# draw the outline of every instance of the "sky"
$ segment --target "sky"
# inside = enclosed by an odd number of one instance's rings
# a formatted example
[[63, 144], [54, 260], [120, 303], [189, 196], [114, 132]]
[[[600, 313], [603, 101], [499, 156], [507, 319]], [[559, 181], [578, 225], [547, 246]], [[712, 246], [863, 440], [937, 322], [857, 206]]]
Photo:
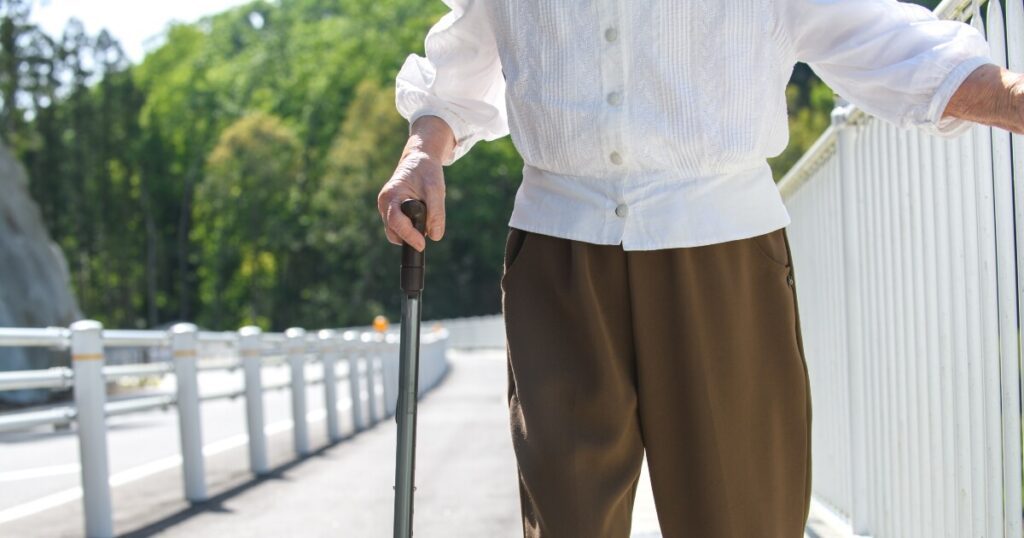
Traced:
[[220, 12], [228, 8], [249, 2], [251, 0], [36, 0], [32, 15], [32, 20], [51, 36], [60, 36], [68, 20], [75, 17], [83, 22], [88, 34], [93, 35], [105, 28], [120, 41], [128, 57], [135, 63], [141, 61], [147, 51], [160, 43], [159, 36], [171, 21], [192, 22], [206, 15]]

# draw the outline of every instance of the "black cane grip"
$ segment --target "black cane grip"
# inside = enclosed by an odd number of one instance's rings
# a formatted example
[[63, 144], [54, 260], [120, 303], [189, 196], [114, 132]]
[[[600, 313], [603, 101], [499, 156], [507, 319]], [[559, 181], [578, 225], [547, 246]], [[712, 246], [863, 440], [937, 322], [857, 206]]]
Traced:
[[[415, 294], [421, 292], [424, 286], [424, 265], [425, 259], [424, 252], [418, 251], [407, 243], [403, 242], [401, 273], [401, 288], [408, 294]], [[411, 220], [414, 227], [419, 233], [424, 233], [426, 222], [426, 208], [423, 202], [413, 199], [407, 199], [401, 203], [401, 211]]]
[[408, 199], [402, 202], [401, 207], [402, 212], [412, 221], [414, 227], [421, 233], [425, 233], [426, 215], [426, 207], [424, 203], [418, 200], [412, 199]]

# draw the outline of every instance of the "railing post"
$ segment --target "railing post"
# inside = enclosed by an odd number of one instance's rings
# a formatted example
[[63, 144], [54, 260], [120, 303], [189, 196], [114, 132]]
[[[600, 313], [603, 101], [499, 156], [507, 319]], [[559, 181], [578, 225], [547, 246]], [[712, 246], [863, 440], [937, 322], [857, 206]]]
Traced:
[[855, 187], [854, 146], [856, 133], [854, 127], [846, 123], [853, 107], [839, 98], [832, 114], [832, 122], [837, 131], [836, 157], [839, 164], [842, 215], [843, 251], [847, 336], [847, 355], [850, 432], [851, 527], [856, 536], [866, 536], [870, 534], [871, 517], [870, 510], [867, 460], [866, 425], [864, 414], [865, 394], [863, 365], [862, 300], [863, 290], [857, 250], [860, 240], [857, 221], [858, 213]]
[[74, 395], [78, 433], [86, 536], [93, 538], [113, 537], [112, 503], [109, 482], [109, 469], [105, 415], [106, 387], [103, 370], [105, 360], [102, 336], [102, 323], [90, 320], [82, 320], [71, 325], [70, 344], [74, 375]]
[[379, 403], [376, 392], [376, 367], [378, 348], [378, 333], [366, 333], [363, 347], [365, 354], [365, 375], [367, 386], [367, 403], [369, 422], [371, 426], [376, 424], [381, 418], [379, 407]]
[[269, 470], [264, 424], [263, 400], [261, 372], [262, 368], [262, 345], [261, 330], [254, 326], [247, 326], [239, 330], [239, 352], [243, 365], [245, 385], [245, 394], [250, 470], [257, 475], [266, 474]]
[[200, 502], [207, 499], [204, 464], [197, 371], [198, 350], [197, 327], [189, 323], [179, 323], [170, 328], [170, 338], [176, 379], [177, 407], [179, 419], [179, 431], [181, 450], [183, 461], [183, 474], [186, 499], [191, 502]]
[[419, 394], [433, 386], [436, 366], [435, 355], [435, 346], [436, 338], [433, 331], [427, 330], [422, 333], [421, 340], [420, 371], [418, 393]]
[[438, 361], [438, 372], [436, 380], [438, 382], [447, 374], [449, 367], [447, 352], [451, 346], [450, 337], [450, 332], [443, 327], [440, 332], [439, 341], [437, 345]]
[[348, 358], [348, 374], [353, 430], [353, 434], [358, 433], [367, 427], [363, 419], [359, 365], [359, 359], [362, 352], [362, 342], [359, 334], [352, 332], [346, 332], [344, 336], [345, 340], [349, 345], [347, 350]]
[[385, 336], [382, 361], [383, 361], [383, 375], [385, 407], [385, 414], [389, 417], [394, 416], [397, 411], [398, 383], [398, 354], [394, 350], [395, 336], [390, 334]]
[[318, 332], [319, 344], [319, 350], [323, 371], [323, 380], [325, 399], [327, 430], [328, 440], [332, 443], [340, 440], [339, 421], [337, 406], [337, 388], [336, 365], [338, 346], [339, 342], [337, 332], [330, 330], [322, 330]]
[[379, 420], [385, 420], [389, 415], [387, 408], [387, 392], [388, 394], [385, 366], [386, 358], [388, 354], [386, 339], [386, 335], [378, 332], [377, 337], [375, 360], [375, 370], [377, 382], [379, 383], [379, 394], [376, 394], [375, 400], [379, 416]]
[[383, 420], [389, 416], [387, 401], [388, 390], [387, 383], [386, 360], [388, 353], [386, 339], [386, 334], [379, 332], [376, 336], [377, 341], [376, 345], [375, 364], [376, 377], [379, 384], [380, 393], [375, 398], [379, 415], [379, 419]]
[[310, 451], [308, 429], [305, 366], [308, 343], [305, 330], [300, 328], [290, 328], [285, 333], [287, 340], [287, 358], [290, 370], [291, 397], [293, 421], [293, 443], [296, 454], [300, 456], [308, 455]]

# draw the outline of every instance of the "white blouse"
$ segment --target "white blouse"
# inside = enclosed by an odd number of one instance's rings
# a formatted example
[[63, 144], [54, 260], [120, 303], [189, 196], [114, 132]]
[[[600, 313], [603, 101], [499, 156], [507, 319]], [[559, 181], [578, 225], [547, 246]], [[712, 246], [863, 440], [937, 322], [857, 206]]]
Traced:
[[600, 244], [621, 244], [626, 251], [709, 245], [759, 235], [789, 225], [790, 219], [765, 159], [786, 149], [788, 137], [785, 89], [795, 62], [806, 61], [833, 89], [868, 112], [902, 126], [920, 126], [949, 137], [965, 130], [965, 122], [940, 118], [950, 97], [970, 72], [990, 60], [985, 38], [965, 23], [938, 20], [926, 8], [890, 0], [444, 0], [451, 10], [427, 33], [425, 58], [410, 54], [397, 77], [397, 109], [410, 123], [425, 114], [440, 117], [452, 127], [458, 144], [447, 165], [464, 155], [476, 142], [509, 135], [526, 163], [509, 225], [532, 232]]

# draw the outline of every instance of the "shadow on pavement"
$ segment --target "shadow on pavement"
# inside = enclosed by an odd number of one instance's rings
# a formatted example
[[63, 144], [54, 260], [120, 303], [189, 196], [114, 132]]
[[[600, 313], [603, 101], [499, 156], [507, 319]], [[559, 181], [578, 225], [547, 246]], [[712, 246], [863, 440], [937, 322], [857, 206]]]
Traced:
[[350, 438], [346, 438], [320, 447], [305, 456], [299, 457], [273, 468], [267, 473], [244, 482], [209, 498], [205, 501], [191, 504], [191, 506], [140, 528], [121, 534], [124, 538], [138, 538], [147, 537], [170, 528], [202, 513], [232, 513], [230, 509], [223, 507], [226, 501], [253, 488], [270, 482], [285, 481], [291, 481], [285, 474], [290, 470], [312, 459], [320, 457], [327, 451], [345, 442]]

